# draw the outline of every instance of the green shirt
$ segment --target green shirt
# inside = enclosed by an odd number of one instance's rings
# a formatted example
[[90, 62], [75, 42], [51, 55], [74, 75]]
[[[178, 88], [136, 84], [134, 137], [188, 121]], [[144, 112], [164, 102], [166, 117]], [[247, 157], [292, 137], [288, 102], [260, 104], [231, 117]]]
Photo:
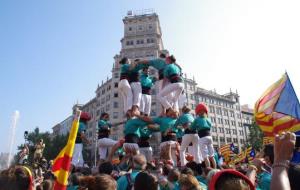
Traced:
[[153, 59], [149, 61], [149, 66], [151, 66], [156, 69], [159, 70], [164, 69], [164, 68], [166, 65], [166, 63], [164, 59], [157, 58], [159, 59]]
[[138, 137], [142, 137], [141, 136], [140, 128], [147, 126], [148, 124], [142, 120], [137, 118], [133, 119], [129, 119], [125, 124], [124, 129], [124, 134], [126, 135], [130, 134], [134, 134], [138, 136]]
[[150, 76], [145, 74], [141, 74], [140, 79], [142, 88], [143, 87], [151, 88], [154, 84], [156, 79], [154, 77], [150, 77]]
[[99, 120], [98, 125], [98, 130], [101, 129], [107, 129], [111, 128], [111, 125], [112, 124], [108, 123], [108, 121], [103, 120]]
[[205, 117], [200, 116], [196, 118], [191, 125], [191, 129], [199, 131], [203, 130], [207, 130], [211, 128], [212, 125], [210, 119], [206, 117]]
[[194, 119], [193, 115], [192, 115], [188, 113], [181, 115], [177, 120], [175, 124], [176, 127], [181, 126], [182, 126], [188, 123], [192, 123], [194, 120]]
[[147, 127], [143, 127], [145, 128], [141, 128], [140, 131], [141, 137], [151, 138], [150, 137], [152, 136], [152, 132], [154, 132]]
[[177, 74], [178, 75], [179, 75], [181, 74], [181, 70], [180, 69], [177, 65], [173, 64], [167, 64], [164, 69], [164, 77], [169, 78], [173, 75]]
[[172, 131], [177, 132], [177, 128], [176, 130], [174, 126], [176, 122], [176, 119], [175, 118], [167, 117], [157, 117], [153, 119], [153, 122], [159, 125], [160, 126], [160, 130], [163, 134], [167, 129], [172, 129]]
[[128, 64], [122, 64], [121, 67], [121, 74], [128, 74], [130, 69], [130, 65]]
[[270, 174], [266, 172], [262, 172], [262, 173], [257, 175], [258, 187], [262, 190], [270, 190], [271, 176], [272, 178], [271, 174]]
[[[117, 181], [117, 190], [126, 190], [128, 185], [128, 183], [127, 176], [125, 175], [121, 176]], [[139, 171], [132, 171], [132, 173], [130, 174], [133, 185], [136, 177], [139, 173]]]

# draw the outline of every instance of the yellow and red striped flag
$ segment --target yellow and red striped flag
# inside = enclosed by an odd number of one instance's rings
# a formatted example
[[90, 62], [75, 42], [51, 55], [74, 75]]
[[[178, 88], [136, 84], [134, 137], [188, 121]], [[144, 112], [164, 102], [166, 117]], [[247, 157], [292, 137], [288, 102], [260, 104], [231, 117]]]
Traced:
[[254, 114], [256, 122], [264, 133], [265, 137], [274, 137], [275, 134], [278, 134], [284, 131], [290, 131], [300, 135], [300, 105], [298, 99], [288, 76], [286, 72], [282, 77], [282, 78], [269, 87], [256, 103], [254, 111]]
[[56, 177], [56, 179], [53, 190], [64, 190], [67, 188], [69, 172], [71, 164], [74, 148], [75, 146], [75, 142], [79, 126], [79, 122], [81, 111], [77, 110], [74, 118], [68, 140], [66, 146], [63, 148], [55, 159], [53, 163], [52, 170], [53, 173]]
[[229, 144], [226, 144], [220, 147], [219, 152], [220, 150], [221, 155], [226, 156], [228, 156], [233, 153], [233, 152], [235, 148], [233, 143]]
[[263, 145], [272, 144], [274, 143], [274, 137], [263, 137]]

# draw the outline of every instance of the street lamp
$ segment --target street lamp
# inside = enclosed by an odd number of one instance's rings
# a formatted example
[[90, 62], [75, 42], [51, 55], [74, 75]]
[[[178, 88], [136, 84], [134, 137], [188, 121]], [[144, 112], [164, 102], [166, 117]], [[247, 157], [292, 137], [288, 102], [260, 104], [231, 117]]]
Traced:
[[28, 140], [28, 131], [25, 131], [24, 133], [25, 145]]

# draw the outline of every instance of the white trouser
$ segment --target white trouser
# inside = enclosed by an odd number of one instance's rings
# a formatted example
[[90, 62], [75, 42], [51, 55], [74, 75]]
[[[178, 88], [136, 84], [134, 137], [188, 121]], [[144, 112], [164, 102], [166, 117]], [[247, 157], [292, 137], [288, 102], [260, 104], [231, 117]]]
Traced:
[[139, 147], [137, 143], [125, 143], [124, 142], [123, 147], [125, 150], [126, 153], [126, 149], [136, 150], [137, 154], [139, 154]]
[[98, 140], [99, 151], [100, 159], [105, 159], [107, 158], [107, 154], [108, 148], [109, 148], [115, 145], [118, 141], [113, 140], [109, 138], [102, 138]]
[[142, 147], [140, 148], [139, 149], [141, 154], [142, 154], [147, 158], [145, 159], [149, 162], [152, 161], [152, 157], [153, 153], [152, 147]]
[[132, 105], [134, 105], [140, 107], [141, 98], [142, 96], [142, 92], [141, 83], [139, 82], [132, 82], [130, 85], [132, 90], [133, 96], [133, 101]]
[[124, 113], [125, 113], [132, 108], [132, 104], [133, 98], [132, 90], [127, 79], [123, 79], [119, 81], [118, 88], [123, 101], [123, 105]]
[[186, 149], [189, 145], [190, 143], [194, 144], [192, 146], [192, 150], [193, 154], [192, 155], [194, 156], [194, 160], [196, 163], [200, 163], [201, 160], [199, 150], [199, 139], [198, 134], [185, 134], [182, 138], [182, 140], [180, 150], [180, 158], [181, 166], [185, 166], [186, 165], [186, 161], [185, 156]]
[[[162, 90], [158, 95], [157, 98], [166, 110], [172, 107], [178, 100], [179, 96], [182, 92], [184, 88], [184, 84], [180, 82], [176, 83], [171, 83], [165, 86]], [[173, 92], [174, 92], [173, 96], [168, 96]]]
[[205, 159], [205, 158], [214, 156], [214, 154], [213, 141], [211, 136], [206, 136], [201, 138], [200, 137], [199, 143], [200, 149], [203, 159]]
[[74, 149], [72, 160], [72, 164], [76, 167], [83, 167], [84, 162], [82, 154], [83, 144], [81, 143], [76, 143]]
[[142, 94], [141, 102], [140, 107], [140, 112], [144, 112], [143, 113], [148, 115], [148, 116], [150, 115], [151, 107], [151, 95], [146, 94]]

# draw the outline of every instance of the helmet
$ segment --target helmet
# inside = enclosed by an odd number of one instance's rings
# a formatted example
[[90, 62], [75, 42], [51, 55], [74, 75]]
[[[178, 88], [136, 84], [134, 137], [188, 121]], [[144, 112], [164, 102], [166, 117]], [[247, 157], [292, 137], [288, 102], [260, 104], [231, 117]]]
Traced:
[[208, 114], [206, 113], [208, 113], [208, 109], [206, 105], [204, 103], [200, 103], [196, 106], [195, 113], [198, 115], [204, 113]]

